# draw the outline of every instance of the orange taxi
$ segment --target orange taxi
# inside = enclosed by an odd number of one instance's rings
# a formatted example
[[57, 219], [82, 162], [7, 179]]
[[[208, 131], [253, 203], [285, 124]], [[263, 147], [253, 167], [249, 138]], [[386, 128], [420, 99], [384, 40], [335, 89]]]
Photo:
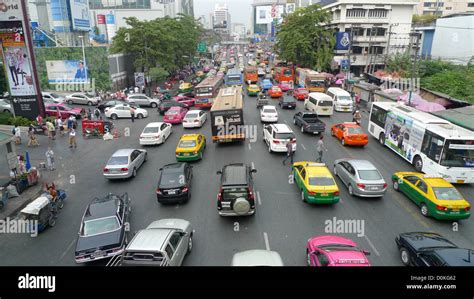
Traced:
[[282, 89], [277, 86], [274, 86], [268, 90], [268, 94], [269, 94], [271, 98], [278, 98], [283, 96], [283, 94]]
[[340, 140], [343, 146], [348, 145], [361, 146], [365, 146], [368, 142], [368, 135], [364, 133], [361, 127], [357, 123], [353, 122], [345, 122], [340, 124], [336, 124], [331, 127], [331, 135], [334, 136]]

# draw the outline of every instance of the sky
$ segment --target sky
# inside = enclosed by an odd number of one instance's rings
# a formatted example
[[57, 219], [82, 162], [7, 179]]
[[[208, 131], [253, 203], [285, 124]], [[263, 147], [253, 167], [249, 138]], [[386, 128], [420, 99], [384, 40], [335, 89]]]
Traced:
[[227, 4], [228, 9], [231, 16], [231, 23], [241, 23], [245, 24], [247, 31], [250, 27], [251, 23], [251, 13], [252, 11], [251, 6], [252, 0], [194, 0], [194, 14], [197, 19], [200, 15], [205, 15], [207, 23], [209, 20], [209, 14], [214, 11], [215, 4]]

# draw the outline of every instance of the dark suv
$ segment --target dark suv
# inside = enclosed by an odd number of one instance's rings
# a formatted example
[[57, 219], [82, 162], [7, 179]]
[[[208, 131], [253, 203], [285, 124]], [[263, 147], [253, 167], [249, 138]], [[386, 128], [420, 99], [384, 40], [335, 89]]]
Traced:
[[217, 209], [220, 216], [238, 216], [253, 215], [255, 212], [255, 195], [252, 175], [258, 171], [243, 163], [236, 163], [234, 164], [229, 164], [223, 167], [222, 170], [217, 172], [218, 175], [221, 175], [219, 191], [217, 195]]
[[158, 202], [163, 203], [180, 203], [187, 202], [191, 197], [192, 166], [187, 163], [173, 163], [163, 166], [160, 170], [161, 172], [156, 192]]

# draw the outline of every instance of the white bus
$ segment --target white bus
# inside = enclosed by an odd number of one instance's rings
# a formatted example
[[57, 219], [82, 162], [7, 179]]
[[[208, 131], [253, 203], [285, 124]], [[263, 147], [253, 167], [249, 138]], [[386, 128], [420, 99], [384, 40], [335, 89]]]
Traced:
[[371, 109], [370, 118], [368, 127], [369, 133], [383, 145], [388, 147], [413, 165], [416, 170], [432, 176], [442, 177], [452, 183], [467, 184], [474, 183], [474, 132], [465, 129], [428, 113], [422, 112], [406, 105], [392, 102], [373, 102]]

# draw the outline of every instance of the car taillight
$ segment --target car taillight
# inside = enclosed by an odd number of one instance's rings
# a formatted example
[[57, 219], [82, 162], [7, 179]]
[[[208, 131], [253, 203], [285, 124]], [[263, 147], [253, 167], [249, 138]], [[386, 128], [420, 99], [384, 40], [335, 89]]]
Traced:
[[468, 211], [470, 211], [471, 207], [469, 206], [463, 209], [467, 212]]
[[182, 188], [182, 192], [185, 193], [189, 191], [187, 190], [189, 190], [187, 186], [185, 186]]
[[156, 192], [158, 194], [162, 194], [162, 192], [159, 187], [158, 189], [157, 187]]
[[361, 183], [357, 184], [357, 188], [358, 187], [362, 189], [365, 189], [366, 187], [366, 185], [364, 184], [359, 184]]
[[222, 200], [222, 190], [223, 192], [222, 188], [220, 188], [218, 193], [217, 196], [217, 200], [220, 201]]
[[389, 186], [388, 185], [386, 182], [383, 186], [383, 189], [385, 189]]
[[198, 152], [197, 151], [193, 151], [193, 155], [196, 155]]
[[307, 191], [308, 195], [315, 195], [318, 193], [316, 192], [308, 191], [308, 193]]
[[128, 171], [128, 168], [121, 168], [121, 171]]
[[194, 120], [195, 123], [199, 123], [199, 120]]
[[296, 139], [292, 139], [291, 142], [292, 144], [296, 144]]
[[334, 194], [334, 196], [339, 196], [340, 192], [339, 191], [335, 191]]
[[278, 144], [281, 142], [277, 140], [273, 140], [273, 143]]
[[449, 209], [446, 207], [437, 205], [436, 208], [437, 210], [442, 211], [446, 211]]
[[109, 169], [105, 168], [104, 167], [103, 172], [109, 172]]

